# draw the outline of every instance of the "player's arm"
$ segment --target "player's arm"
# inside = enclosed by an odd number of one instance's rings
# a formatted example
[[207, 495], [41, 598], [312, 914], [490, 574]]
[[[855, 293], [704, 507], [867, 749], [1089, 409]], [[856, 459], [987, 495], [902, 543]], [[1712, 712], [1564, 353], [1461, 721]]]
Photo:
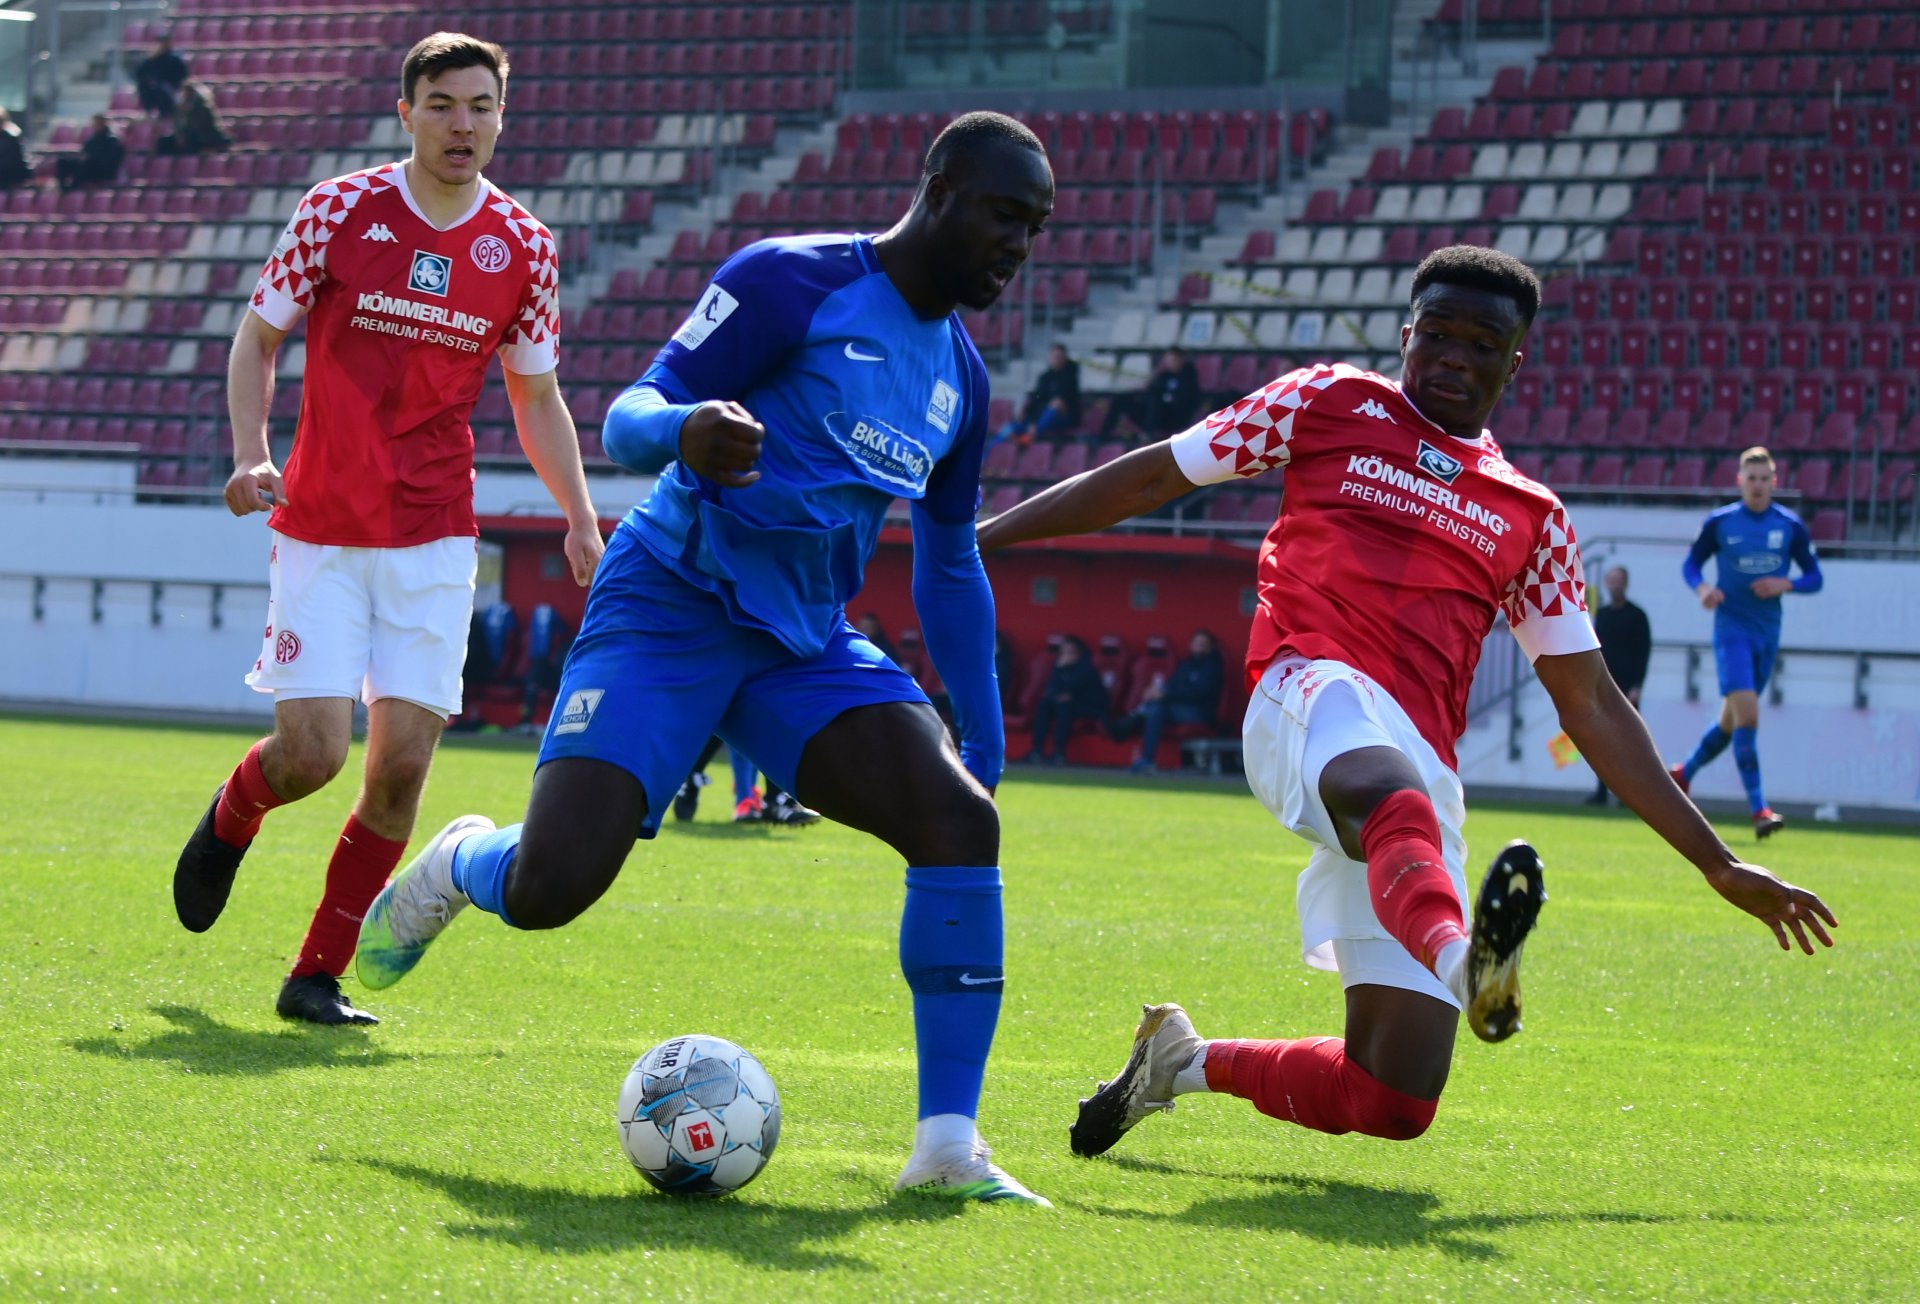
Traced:
[[1790, 579], [1786, 577], [1764, 577], [1753, 582], [1752, 588], [1755, 594], [1763, 599], [1779, 596], [1787, 592], [1810, 594], [1819, 592], [1823, 587], [1824, 579], [1809, 533], [1803, 522], [1796, 521], [1790, 555], [1800, 570], [1800, 574]]
[[567, 519], [568, 528], [563, 548], [576, 583], [584, 587], [589, 584], [605, 547], [584, 474], [576, 426], [559, 387], [557, 369], [527, 376], [506, 367], [504, 373], [518, 438], [532, 467]]
[[1669, 776], [1642, 720], [1612, 680], [1597, 649], [1574, 653], [1539, 655], [1533, 669], [1556, 705], [1561, 726], [1604, 785], [1694, 866], [1725, 899], [1770, 926], [1783, 949], [1790, 949], [1789, 932], [1807, 955], [1815, 952], [1807, 931], [1828, 947], [1833, 943], [1823, 924], [1837, 926], [1835, 916], [1814, 893], [1785, 883], [1764, 868], [1740, 862]]
[[755, 466], [766, 433], [762, 424], [734, 399], [697, 399], [673, 373], [656, 362], [642, 378], [618, 397], [610, 407], [602, 429], [602, 447], [613, 462], [637, 474], [657, 474], [673, 461], [682, 461], [692, 471], [727, 488], [743, 488], [760, 478]]
[[234, 468], [225, 486], [224, 499], [231, 512], [238, 516], [269, 509], [288, 500], [281, 474], [272, 459], [268, 434], [277, 353], [290, 332], [276, 327], [252, 310], [244, 312], [230, 350], [228, 370], [228, 402], [234, 452]]
[[1309, 381], [1333, 374], [1330, 368], [1308, 368], [1284, 375], [1256, 393], [1206, 417], [1188, 430], [1061, 482], [978, 527], [981, 551], [993, 551], [1027, 540], [1094, 533], [1125, 520], [1147, 514], [1197, 487], [1257, 475], [1288, 460], [1288, 444], [1307, 406], [1296, 397]]
[[1717, 550], [1717, 517], [1709, 516], [1682, 564], [1682, 577], [1699, 598], [1703, 607], [1711, 611], [1725, 599], [1723, 591], [1705, 579], [1703, 569], [1706, 562]]

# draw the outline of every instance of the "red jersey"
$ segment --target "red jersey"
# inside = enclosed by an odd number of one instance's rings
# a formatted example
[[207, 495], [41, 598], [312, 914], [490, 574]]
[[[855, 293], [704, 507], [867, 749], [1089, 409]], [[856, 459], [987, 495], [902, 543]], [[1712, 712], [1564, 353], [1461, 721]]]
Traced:
[[444, 231], [427, 222], [411, 197], [400, 162], [322, 182], [305, 196], [267, 263], [251, 298], [252, 310], [281, 331], [310, 313], [301, 409], [294, 448], [284, 470], [288, 502], [272, 512], [271, 528], [309, 543], [400, 548], [443, 538], [478, 534], [472, 508], [473, 440], [468, 418], [482, 388], [488, 360], [497, 350], [504, 366], [520, 374], [539, 375], [557, 366], [557, 253], [549, 230], [483, 177], [472, 210]]
[[1385, 687], [1451, 768], [1477, 660], [1497, 614], [1503, 613], [1528, 657], [1585, 651], [1599, 646], [1585, 608], [1583, 568], [1570, 522], [1555, 493], [1515, 471], [1487, 433], [1472, 442], [1451, 436], [1420, 414], [1395, 383], [1381, 376], [1339, 363], [1298, 369], [1204, 420], [1172, 441], [1181, 471], [1199, 485], [1287, 466], [1282, 511], [1259, 553], [1257, 606], [1246, 660], [1250, 688], [1280, 653], [1345, 662]]

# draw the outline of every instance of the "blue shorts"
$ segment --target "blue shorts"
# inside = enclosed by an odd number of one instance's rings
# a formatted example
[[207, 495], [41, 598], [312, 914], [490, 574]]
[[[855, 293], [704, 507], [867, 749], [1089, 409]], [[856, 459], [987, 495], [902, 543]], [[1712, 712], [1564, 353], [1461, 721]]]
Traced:
[[660, 562], [631, 531], [622, 526], [614, 535], [596, 574], [579, 634], [568, 655], [538, 761], [585, 756], [629, 770], [643, 785], [649, 811], [641, 835], [651, 838], [710, 735], [717, 733], [783, 788], [792, 792], [803, 747], [821, 729], [848, 709], [884, 703], [929, 701], [916, 682], [846, 622], [819, 656], [801, 659], [770, 633], [733, 623], [719, 598], [686, 582]]
[[1714, 630], [1714, 647], [1721, 696], [1738, 691], [1762, 692], [1770, 679], [1778, 654], [1778, 637], [1730, 625]]

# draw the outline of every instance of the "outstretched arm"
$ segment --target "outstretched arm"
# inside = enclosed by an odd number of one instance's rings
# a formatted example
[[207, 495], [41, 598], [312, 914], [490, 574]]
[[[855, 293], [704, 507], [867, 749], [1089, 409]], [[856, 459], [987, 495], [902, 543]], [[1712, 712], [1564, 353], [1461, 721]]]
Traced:
[[1833, 943], [1823, 924], [1837, 926], [1837, 919], [1815, 893], [1784, 883], [1764, 868], [1740, 862], [1666, 772], [1643, 721], [1611, 679], [1599, 651], [1539, 656], [1533, 668], [1556, 705], [1561, 725], [1602, 782], [1676, 850], [1694, 864], [1725, 899], [1770, 926], [1783, 949], [1790, 949], [1789, 932], [1806, 954], [1814, 953], [1808, 930], [1826, 947]]
[[564, 514], [569, 526], [562, 548], [576, 583], [583, 587], [589, 585], [605, 547], [584, 475], [576, 426], [558, 385], [557, 371], [551, 370], [535, 375], [522, 375], [509, 368], [503, 372], [519, 440], [531, 466]]
[[1094, 533], [1117, 523], [1150, 512], [1195, 488], [1175, 460], [1169, 440], [1132, 451], [1107, 465], [1084, 472], [1055, 485], [977, 527], [980, 551], [989, 552], [1027, 540]]

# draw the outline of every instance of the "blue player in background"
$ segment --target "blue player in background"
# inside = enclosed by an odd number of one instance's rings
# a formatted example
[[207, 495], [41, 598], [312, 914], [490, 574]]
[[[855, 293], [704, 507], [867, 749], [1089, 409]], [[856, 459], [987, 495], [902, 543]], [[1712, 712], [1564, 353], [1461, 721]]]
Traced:
[[[979, 112], [959, 117], [933, 142], [911, 211], [883, 236], [823, 235], [761, 241], [726, 262], [648, 372], [613, 404], [602, 434], [607, 455], [630, 471], [661, 474], [652, 495], [616, 528], [562, 676], [523, 824], [497, 830], [484, 816], [457, 818], [391, 881], [365, 917], [357, 972], [368, 987], [386, 987], [408, 972], [454, 914], [470, 902], [519, 929], [557, 928], [581, 914], [610, 887], [637, 838], [651, 838], [710, 733], [757, 760], [770, 778], [828, 817], [881, 838], [908, 864], [898, 956], [913, 998], [920, 1105], [914, 1149], [896, 1188], [1047, 1205], [991, 1161], [974, 1120], [1001, 1001], [1003, 944], [998, 819], [992, 796], [1005, 755], [994, 663], [994, 603], [974, 538], [989, 399], [985, 368], [954, 312], [991, 306], [1026, 259], [1053, 206], [1053, 180], [1041, 142], [1011, 117]], [[959, 751], [920, 688], [847, 621], [844, 604], [857, 592], [892, 500], [911, 501], [915, 600], [926, 644], [953, 699]]]
[[[1748, 799], [1757, 836], [1764, 839], [1784, 826], [1784, 820], [1769, 808], [1763, 795], [1757, 746], [1759, 695], [1771, 676], [1779, 648], [1782, 594], [1819, 592], [1823, 579], [1807, 528], [1798, 515], [1772, 501], [1776, 475], [1769, 450], [1755, 446], [1741, 453], [1739, 478], [1742, 500], [1710, 513], [1681, 570], [1706, 609], [1714, 612], [1714, 645], [1722, 702], [1719, 719], [1706, 730], [1691, 757], [1671, 772], [1684, 792], [1695, 774], [1731, 744]], [[1702, 566], [1716, 555], [1718, 584], [1705, 580]], [[1798, 563], [1800, 576], [1789, 579], [1790, 563]]]

